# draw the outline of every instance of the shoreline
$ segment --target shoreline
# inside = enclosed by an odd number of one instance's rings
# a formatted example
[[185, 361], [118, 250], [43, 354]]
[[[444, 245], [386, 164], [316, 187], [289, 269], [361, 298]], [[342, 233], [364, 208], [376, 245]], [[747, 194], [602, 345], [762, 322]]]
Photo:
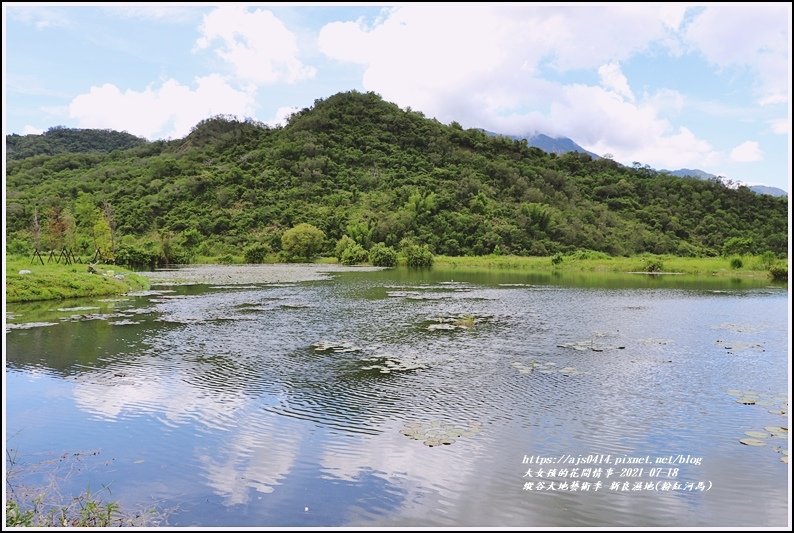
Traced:
[[[99, 265], [100, 274], [88, 273], [86, 265], [31, 264], [26, 258], [6, 258], [6, 302], [14, 303], [124, 294], [131, 291], [148, 289], [152, 284], [221, 284], [282, 283], [325, 280], [331, 274], [339, 272], [374, 271], [383, 269], [366, 264], [351, 266], [338, 264], [331, 258], [320, 258], [312, 263], [284, 263], [232, 264], [208, 263], [184, 265], [151, 272], [135, 272], [112, 265]], [[568, 256], [542, 257], [507, 256], [435, 256], [433, 269], [467, 272], [621, 274], [652, 276], [675, 276], [684, 275], [705, 278], [728, 278], [773, 281], [760, 256], [747, 256], [742, 259], [747, 268], [731, 268], [731, 259], [723, 257], [698, 258], [667, 256], [612, 257], [594, 253], [581, 253]], [[226, 271], [220, 279], [215, 269], [221, 267]], [[30, 270], [29, 274], [20, 275], [19, 271]], [[405, 268], [403, 260], [397, 268]], [[775, 281], [785, 284], [787, 279]]]

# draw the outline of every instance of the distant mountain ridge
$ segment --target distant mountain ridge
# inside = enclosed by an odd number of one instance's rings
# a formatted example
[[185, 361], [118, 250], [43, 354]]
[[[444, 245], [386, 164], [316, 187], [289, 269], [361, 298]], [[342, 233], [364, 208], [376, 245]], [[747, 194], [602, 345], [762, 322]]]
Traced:
[[595, 159], [600, 159], [600, 156], [583, 148], [571, 139], [567, 137], [552, 137], [542, 133], [538, 133], [523, 135], [506, 135], [485, 130], [482, 131], [491, 136], [504, 136], [514, 140], [526, 140], [529, 146], [538, 148], [548, 153], [552, 153], [560, 155], [565, 153], [572, 152], [584, 153]]
[[19, 160], [39, 155], [45, 155], [50, 156], [65, 153], [80, 153], [93, 152], [106, 153], [116, 150], [127, 149], [149, 143], [146, 139], [140, 138], [126, 132], [103, 129], [75, 129], [56, 126], [41, 134], [33, 134], [23, 135], [11, 134], [6, 137], [6, 152], [9, 160]]
[[[600, 159], [600, 156], [585, 149], [568, 137], [553, 137], [540, 133], [529, 135], [503, 135], [509, 138], [516, 140], [526, 139], [529, 146], [538, 148], [548, 153], [561, 154], [572, 152], [584, 153], [595, 159]], [[663, 170], [659, 171], [681, 178], [689, 177], [704, 180], [712, 179], [719, 177], [699, 169], [688, 169], [684, 168], [675, 170]], [[788, 193], [784, 190], [774, 187], [762, 185], [747, 186], [752, 192], [778, 197], [787, 197]], [[484, 130], [489, 135], [495, 136], [499, 134]]]
[[[674, 171], [664, 170], [662, 171], [674, 176], [685, 178], [686, 177], [694, 178], [704, 180], [719, 178], [715, 175], [698, 169], [679, 169]], [[748, 185], [749, 189], [757, 194], [763, 194], [778, 197], [787, 197], [788, 195], [787, 191], [774, 187], [762, 185]]]

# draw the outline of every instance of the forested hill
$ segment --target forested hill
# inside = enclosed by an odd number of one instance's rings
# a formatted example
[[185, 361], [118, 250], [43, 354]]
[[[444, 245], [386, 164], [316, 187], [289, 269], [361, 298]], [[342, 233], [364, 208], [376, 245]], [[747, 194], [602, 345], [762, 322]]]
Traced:
[[53, 155], [71, 152], [109, 152], [119, 149], [126, 149], [146, 143], [146, 140], [127, 133], [108, 130], [86, 129], [72, 129], [61, 127], [54, 127], [40, 135], [21, 135], [13, 134], [6, 137], [6, 144], [7, 156], [9, 160], [22, 159], [38, 155]]
[[325, 231], [328, 249], [344, 234], [366, 247], [380, 241], [396, 247], [403, 238], [427, 244], [433, 252], [450, 255], [500, 253], [542, 255], [588, 248], [617, 255], [647, 252], [689, 255], [721, 253], [728, 238], [742, 241], [745, 251], [785, 253], [787, 245], [787, 200], [756, 195], [746, 188], [730, 189], [715, 181], [676, 178], [645, 167], [624, 167], [608, 159], [593, 160], [584, 153], [549, 154], [518, 141], [428, 119], [418, 112], [405, 111], [372, 93], [349, 92], [316, 101], [314, 107], [295, 113], [283, 129], [218, 117], [201, 122], [185, 139], [145, 143], [126, 150], [107, 153], [69, 153], [12, 160], [7, 165], [7, 207], [9, 242], [17, 246], [29, 239], [35, 212], [46, 239], [58, 245], [71, 223], [87, 248], [92, 229], [102, 217], [115, 229], [116, 242], [138, 238], [204, 254], [232, 252], [257, 241], [278, 250], [282, 231], [304, 221]]

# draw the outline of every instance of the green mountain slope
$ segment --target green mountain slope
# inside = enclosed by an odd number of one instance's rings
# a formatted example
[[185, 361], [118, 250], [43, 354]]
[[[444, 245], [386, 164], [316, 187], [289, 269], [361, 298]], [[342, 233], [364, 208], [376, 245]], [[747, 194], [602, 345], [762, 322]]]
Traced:
[[146, 140], [127, 133], [108, 130], [84, 129], [70, 129], [62, 127], [54, 127], [40, 135], [26, 135], [22, 136], [13, 134], [6, 137], [6, 144], [7, 156], [9, 160], [22, 159], [38, 155], [52, 155], [71, 152], [110, 152], [114, 150], [129, 148], [146, 143]]
[[29, 239], [34, 212], [45, 230], [65, 212], [74, 215], [77, 232], [83, 234], [82, 246], [87, 247], [98, 212], [88, 216], [90, 206], [102, 207], [117, 235], [158, 236], [188, 248], [201, 247], [200, 252], [241, 249], [252, 242], [264, 242], [277, 250], [281, 231], [304, 221], [321, 228], [328, 238], [328, 250], [345, 233], [366, 247], [377, 241], [396, 246], [404, 238], [428, 244], [434, 252], [448, 255], [502, 253], [542, 255], [585, 248], [616, 254], [648, 252], [687, 255], [719, 253], [728, 238], [747, 238], [747, 251], [785, 253], [787, 242], [787, 201], [754, 194], [744, 186], [734, 191], [715, 181], [688, 180], [660, 174], [646, 167], [628, 168], [607, 159], [593, 160], [584, 153], [549, 154], [518, 141], [427, 119], [421, 113], [405, 111], [372, 93], [348, 92], [329, 97], [293, 115], [285, 127], [277, 128], [220, 117], [201, 122], [185, 139], [144, 144], [111, 153], [68, 153], [11, 160], [7, 167], [8, 242]]

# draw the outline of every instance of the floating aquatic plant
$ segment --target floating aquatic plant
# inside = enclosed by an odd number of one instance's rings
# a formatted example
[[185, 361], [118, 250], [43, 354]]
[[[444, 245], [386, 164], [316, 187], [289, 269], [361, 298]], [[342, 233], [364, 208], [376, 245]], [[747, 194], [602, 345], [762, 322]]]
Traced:
[[390, 354], [385, 354], [363, 359], [362, 361], [374, 363], [360, 368], [364, 371], [377, 370], [382, 374], [389, 374], [395, 372], [404, 372], [418, 370], [427, 368], [426, 364], [414, 357], [405, 356], [399, 359]]
[[578, 375], [584, 373], [573, 367], [567, 367], [560, 369], [553, 368], [557, 366], [556, 362], [531, 360], [528, 365], [518, 361], [513, 362], [510, 364], [522, 374], [530, 374], [536, 371], [543, 374], [548, 374], [559, 373], [565, 376], [569, 376]]
[[324, 353], [326, 352], [339, 353], [357, 352], [361, 350], [348, 342], [323, 341], [319, 341], [311, 345], [315, 352]]
[[462, 437], [470, 437], [478, 434], [481, 430], [481, 425], [478, 421], [465, 427], [458, 426], [447, 422], [437, 420], [429, 422], [409, 422], [402, 428], [401, 433], [405, 436], [415, 440], [421, 441], [426, 445], [430, 447], [453, 444], [458, 439]]

